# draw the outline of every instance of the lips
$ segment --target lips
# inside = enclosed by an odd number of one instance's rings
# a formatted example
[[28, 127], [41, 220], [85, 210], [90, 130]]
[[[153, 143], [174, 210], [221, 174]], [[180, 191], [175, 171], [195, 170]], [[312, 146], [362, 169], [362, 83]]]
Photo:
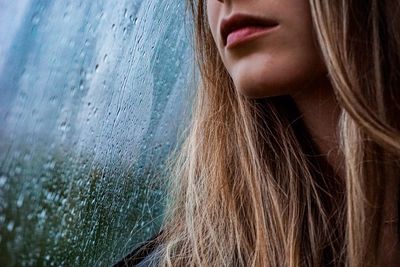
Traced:
[[[257, 31], [260, 31], [278, 26], [277, 22], [269, 19], [253, 16], [241, 14], [236, 14], [228, 18], [222, 19], [220, 31], [224, 46], [228, 45], [227, 44], [228, 36], [233, 33], [244, 32], [248, 32], [250, 33], [257, 29]], [[253, 29], [253, 31], [249, 31], [249, 29]], [[232, 39], [234, 38], [229, 38]]]

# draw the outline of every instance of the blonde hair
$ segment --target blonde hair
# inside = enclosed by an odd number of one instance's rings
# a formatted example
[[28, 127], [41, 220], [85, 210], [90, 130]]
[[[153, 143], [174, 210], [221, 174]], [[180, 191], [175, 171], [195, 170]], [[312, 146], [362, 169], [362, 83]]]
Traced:
[[289, 97], [277, 97], [265, 99], [249, 99], [238, 93], [220, 58], [209, 29], [203, 0], [188, 3], [195, 20], [197, 56], [201, 77], [188, 134], [175, 162], [170, 189], [169, 202], [162, 234], [159, 238], [160, 265], [168, 266], [375, 266], [378, 262], [378, 249], [380, 244], [382, 207], [386, 179], [398, 179], [400, 142], [399, 130], [400, 76], [400, 4], [395, 1], [372, 0], [366, 1], [330, 0], [309, 0], [316, 33], [336, 96], [341, 108], [340, 121], [338, 125], [346, 173], [344, 180], [334, 175], [326, 162], [313, 157], [317, 152], [301, 120], [293, 102]]

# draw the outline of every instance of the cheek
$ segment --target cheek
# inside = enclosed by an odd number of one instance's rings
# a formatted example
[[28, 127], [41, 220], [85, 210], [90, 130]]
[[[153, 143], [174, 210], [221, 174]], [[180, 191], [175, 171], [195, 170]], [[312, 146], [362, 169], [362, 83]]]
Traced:
[[319, 79], [326, 72], [319, 58], [307, 54], [300, 50], [296, 51], [290, 51], [273, 54], [264, 54], [260, 53], [248, 58], [248, 62], [242, 61], [234, 65], [229, 71], [237, 89], [243, 94], [252, 97], [263, 97], [292, 94], [299, 90], [303, 90], [314, 81]]
[[218, 43], [218, 16], [220, 7], [220, 3], [214, 0], [215, 1], [210, 1], [212, 0], [208, 1], [207, 2], [207, 8], [206, 6], [207, 12], [207, 17], [209, 26], [215, 42]]
[[290, 11], [285, 14], [287, 19], [283, 19], [279, 29], [271, 35], [263, 37], [253, 42], [234, 51], [230, 51], [222, 48], [219, 50], [222, 59], [237, 89], [244, 95], [257, 98], [287, 94], [291, 95], [301, 90], [305, 90], [312, 87], [313, 82], [317, 81], [326, 76], [326, 70], [316, 41], [313, 35], [311, 17], [307, 12], [307, 6], [298, 4], [297, 8], [293, 7], [285, 9]]

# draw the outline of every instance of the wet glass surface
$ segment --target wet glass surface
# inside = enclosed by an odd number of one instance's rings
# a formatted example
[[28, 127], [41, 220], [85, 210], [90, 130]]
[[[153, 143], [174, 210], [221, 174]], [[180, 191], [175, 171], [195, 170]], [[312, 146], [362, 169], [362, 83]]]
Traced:
[[8, 1], [0, 0], [0, 266], [109, 266], [158, 230], [161, 221], [164, 202], [164, 189], [161, 182], [165, 174], [165, 162], [168, 154], [179, 141], [179, 134], [184, 127], [193, 66], [183, 1], [143, 0], [98, 1], [73, 0], [69, 1], [29, 0]]

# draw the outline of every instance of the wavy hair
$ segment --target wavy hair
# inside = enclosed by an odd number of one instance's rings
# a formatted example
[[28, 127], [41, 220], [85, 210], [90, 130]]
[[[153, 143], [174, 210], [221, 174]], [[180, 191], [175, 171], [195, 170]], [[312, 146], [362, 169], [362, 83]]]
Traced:
[[188, 6], [194, 19], [196, 54], [201, 79], [197, 90], [188, 133], [174, 164], [167, 210], [163, 231], [158, 241], [162, 244], [158, 252], [163, 266], [354, 266], [377, 266], [382, 232], [383, 205], [387, 181], [399, 179], [400, 126], [400, 25], [400, 5], [399, 1], [371, 0], [358, 1], [354, 0], [309, 0], [315, 31], [336, 97], [341, 109], [338, 125], [341, 152], [344, 156], [345, 177], [337, 177], [325, 160], [317, 158], [318, 151], [301, 119], [293, 100], [285, 96], [260, 99], [249, 99], [238, 93], [220, 58], [208, 25], [204, 0], [190, 0]]

